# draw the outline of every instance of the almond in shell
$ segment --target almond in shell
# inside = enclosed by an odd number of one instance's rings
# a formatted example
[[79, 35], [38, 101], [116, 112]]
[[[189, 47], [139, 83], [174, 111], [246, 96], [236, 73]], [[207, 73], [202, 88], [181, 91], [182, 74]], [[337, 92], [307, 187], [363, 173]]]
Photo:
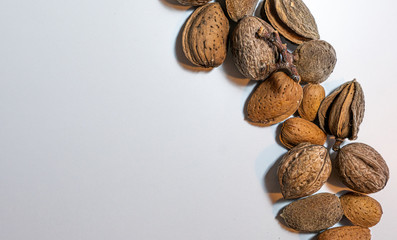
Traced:
[[301, 117], [309, 121], [314, 121], [317, 115], [319, 107], [322, 101], [325, 97], [325, 91], [323, 87], [321, 85], [317, 84], [308, 84], [303, 87], [303, 98], [301, 103], [298, 109], [298, 112]]
[[373, 198], [369, 196], [357, 193], [350, 192], [341, 196], [340, 199], [345, 216], [355, 225], [363, 227], [371, 227], [377, 224], [380, 220], [383, 213], [380, 203]]
[[299, 83], [296, 82], [283, 72], [275, 72], [266, 80], [258, 84], [247, 100], [245, 107], [245, 116], [247, 121], [253, 125], [262, 126], [269, 126], [282, 121], [287, 118], [295, 112], [299, 106], [302, 98], [302, 88]]
[[304, 43], [302, 42], [307, 41], [320, 38], [315, 20], [313, 16], [308, 8], [302, 0], [267, 0], [264, 6], [266, 15], [273, 27], [281, 33], [284, 37], [293, 42], [299, 44]]
[[328, 193], [320, 193], [293, 202], [285, 207], [280, 215], [288, 226], [293, 229], [300, 232], [318, 232], [327, 228], [331, 227], [341, 220], [343, 212], [339, 199], [336, 195]]
[[338, 227], [329, 229], [321, 233], [317, 236], [317, 240], [370, 240], [371, 236], [370, 229], [364, 227], [356, 226], [341, 226], [343, 227]]
[[282, 125], [280, 134], [279, 138], [281, 143], [285, 146], [290, 149], [297, 145], [301, 143], [308, 142], [312, 144], [320, 145], [324, 145], [326, 141], [327, 137], [325, 133], [315, 124], [307, 120], [297, 117], [293, 117], [295, 118], [290, 118], [285, 121]]
[[182, 43], [183, 51], [188, 60], [195, 65], [207, 68], [217, 67], [222, 64], [226, 57], [227, 47], [227, 38], [229, 30], [229, 23], [219, 3], [210, 3], [200, 7], [195, 10], [186, 23], [182, 36]]
[[252, 15], [258, 2], [258, 0], [226, 0], [226, 5], [227, 11], [230, 17], [233, 21], [237, 22], [244, 17]]

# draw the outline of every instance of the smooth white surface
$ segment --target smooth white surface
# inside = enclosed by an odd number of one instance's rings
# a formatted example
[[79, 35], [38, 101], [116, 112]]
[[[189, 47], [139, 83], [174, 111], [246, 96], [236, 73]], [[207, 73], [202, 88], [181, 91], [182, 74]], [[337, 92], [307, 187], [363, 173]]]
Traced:
[[[180, 47], [180, 30], [192, 10], [178, 5], [172, 0], [147, 1], [125, 0], [104, 1], [100, 0], [37, 0], [0, 0], [0, 239], [80, 240], [123, 239], [145, 240], [264, 239], [311, 239], [314, 235], [288, 232], [275, 218], [279, 210], [289, 202], [282, 201], [275, 177], [275, 161], [287, 151], [276, 142], [276, 126], [260, 128], [249, 125], [243, 118], [242, 107], [254, 85], [239, 75], [229, 58], [223, 66], [208, 72], [198, 71], [187, 66]], [[384, 191], [371, 195], [382, 204], [384, 212], [381, 222], [371, 229], [374, 240], [395, 238], [397, 189], [395, 153], [397, 128], [396, 79], [396, 2], [391, 0], [376, 1], [341, 0], [325, 1], [305, 0], [306, 4], [315, 16], [322, 38], [334, 45], [339, 59], [334, 72], [323, 85], [328, 93], [346, 81], [357, 78], [365, 92], [366, 110], [358, 141], [371, 145], [381, 153], [390, 167], [391, 177]], [[344, 189], [335, 179], [321, 190], [337, 193]]]

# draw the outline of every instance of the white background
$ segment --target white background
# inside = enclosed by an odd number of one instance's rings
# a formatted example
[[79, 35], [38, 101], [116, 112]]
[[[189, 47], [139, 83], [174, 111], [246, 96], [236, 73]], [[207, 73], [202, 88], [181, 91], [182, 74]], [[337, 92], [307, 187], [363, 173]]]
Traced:
[[[311, 239], [314, 234], [297, 234], [286, 229], [276, 218], [278, 211], [289, 202], [282, 199], [275, 176], [276, 162], [287, 150], [276, 142], [277, 125], [264, 128], [255, 127], [245, 122], [242, 111], [246, 98], [255, 85], [237, 72], [230, 58], [221, 67], [205, 72], [189, 66], [181, 50], [181, 28], [193, 10], [179, 5], [173, 0], [146, 1], [128, 0], [0, 0], [0, 240], [99, 240], [103, 239], [138, 240], [215, 240]], [[371, 229], [374, 239], [394, 239], [397, 222], [397, 199], [396, 120], [397, 114], [396, 93], [397, 85], [396, 68], [397, 17], [395, 1], [329, 0], [325, 1], [305, 0], [316, 20], [322, 38], [332, 44], [336, 50], [338, 59], [334, 72], [323, 85], [328, 93], [344, 82], [357, 78], [363, 87], [366, 99], [366, 110], [358, 140], [372, 146], [382, 154], [390, 168], [391, 176], [386, 189], [371, 195], [382, 204], [384, 212], [381, 222]], [[345, 189], [334, 176], [321, 190], [337, 193]]]

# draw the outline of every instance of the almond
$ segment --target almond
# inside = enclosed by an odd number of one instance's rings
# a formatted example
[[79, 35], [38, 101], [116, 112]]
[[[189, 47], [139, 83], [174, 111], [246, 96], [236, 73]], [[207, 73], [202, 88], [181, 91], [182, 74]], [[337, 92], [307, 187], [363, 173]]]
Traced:
[[362, 227], [356, 226], [341, 226], [343, 227], [338, 227], [329, 229], [325, 231], [318, 235], [317, 240], [370, 240], [371, 236], [370, 229]]
[[328, 193], [318, 193], [320, 194], [313, 195], [306, 198], [295, 201], [285, 207], [280, 215], [288, 226], [293, 229], [302, 232], [318, 232], [332, 226], [341, 220], [343, 212], [339, 199], [336, 195]]
[[372, 198], [372, 197], [357, 193], [350, 192], [341, 196], [340, 199], [345, 216], [355, 225], [363, 227], [371, 227], [377, 224], [380, 220], [383, 213], [382, 208], [379, 202]]
[[298, 109], [298, 112], [301, 117], [309, 121], [314, 121], [317, 115], [318, 111], [319, 108], [322, 101], [325, 97], [325, 91], [323, 87], [321, 85], [317, 84], [308, 84], [303, 87], [303, 98], [301, 103]]
[[298, 108], [302, 98], [302, 89], [300, 85], [283, 72], [275, 72], [268, 79], [258, 84], [251, 94], [246, 103], [245, 110], [246, 119], [252, 124], [259, 126], [269, 126], [282, 121], [294, 113]]
[[318, 145], [322, 145], [326, 142], [327, 136], [318, 126], [311, 122], [307, 120], [297, 117], [293, 117], [295, 118], [290, 118], [285, 121], [282, 125], [280, 134], [279, 139], [283, 145], [290, 149], [296, 146], [301, 143], [307, 142]]
[[211, 3], [200, 7], [195, 10], [186, 23], [182, 36], [182, 45], [184, 53], [188, 60], [195, 65], [207, 68], [217, 67], [223, 63], [226, 57], [227, 47], [227, 38], [229, 30], [229, 23], [219, 3]]

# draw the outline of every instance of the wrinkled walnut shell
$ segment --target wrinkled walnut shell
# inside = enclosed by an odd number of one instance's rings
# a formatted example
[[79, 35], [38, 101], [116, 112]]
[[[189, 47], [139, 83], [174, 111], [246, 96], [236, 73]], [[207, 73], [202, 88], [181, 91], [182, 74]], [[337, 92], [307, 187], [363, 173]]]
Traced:
[[338, 153], [336, 159], [335, 166], [343, 183], [348, 187], [359, 192], [368, 194], [377, 192], [383, 189], [387, 184], [389, 177], [389, 169], [384, 159], [374, 148], [362, 143], [351, 143], [341, 148]]
[[281, 191], [285, 199], [290, 199], [308, 196], [316, 192], [322, 187], [329, 177], [332, 169], [331, 162], [327, 149], [325, 147], [308, 143], [302, 143], [293, 148], [284, 155], [278, 167], [278, 175]]

